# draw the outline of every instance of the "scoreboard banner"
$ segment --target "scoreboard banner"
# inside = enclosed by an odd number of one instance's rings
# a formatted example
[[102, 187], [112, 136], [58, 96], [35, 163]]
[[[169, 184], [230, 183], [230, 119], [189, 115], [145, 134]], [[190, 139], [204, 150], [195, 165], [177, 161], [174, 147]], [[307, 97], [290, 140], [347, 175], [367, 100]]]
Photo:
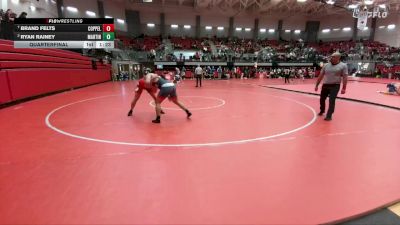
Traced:
[[114, 19], [110, 18], [35, 18], [31, 19], [15, 19], [14, 24], [14, 48], [54, 48], [73, 49], [82, 48], [97, 49], [114, 48], [114, 41], [115, 37], [114, 28]]

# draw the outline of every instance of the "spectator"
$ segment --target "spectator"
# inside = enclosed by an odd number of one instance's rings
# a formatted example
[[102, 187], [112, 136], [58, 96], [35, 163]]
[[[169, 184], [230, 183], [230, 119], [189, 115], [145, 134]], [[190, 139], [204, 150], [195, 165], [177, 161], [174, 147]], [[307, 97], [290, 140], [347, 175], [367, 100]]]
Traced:
[[3, 37], [4, 27], [3, 29], [4, 25], [3, 21], [5, 14], [3, 9], [0, 9], [0, 39], [1, 39], [5, 38]]
[[186, 77], [186, 68], [183, 66], [181, 70], [181, 75], [182, 79], [185, 79]]
[[222, 77], [222, 69], [220, 65], [217, 69], [218, 77], [218, 79], [221, 79]]
[[13, 10], [9, 9], [5, 12], [3, 19], [2, 20], [2, 29], [1, 29], [3, 34], [3, 38], [8, 40], [12, 40], [14, 39], [13, 34], [13, 29], [14, 19], [16, 15], [11, 11]]
[[22, 12], [19, 16], [18, 18], [21, 19], [26, 19], [28, 14], [26, 12]]

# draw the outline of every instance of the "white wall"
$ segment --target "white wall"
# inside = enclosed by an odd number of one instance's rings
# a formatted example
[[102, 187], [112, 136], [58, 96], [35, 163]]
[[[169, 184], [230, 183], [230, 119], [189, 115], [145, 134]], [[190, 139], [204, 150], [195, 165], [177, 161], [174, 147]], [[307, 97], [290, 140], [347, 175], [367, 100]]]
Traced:
[[290, 31], [299, 30], [304, 31], [305, 29], [306, 23], [309, 19], [303, 16], [293, 16], [283, 19], [283, 23], [282, 28], [284, 30], [292, 30]]
[[258, 39], [263, 39], [276, 40], [278, 36], [278, 30], [277, 32], [276, 28], [274, 32], [269, 32], [269, 29], [275, 29], [273, 28], [267, 28], [263, 27], [259, 29], [267, 29], [266, 30], [266, 32], [260, 32], [260, 30], [258, 32]]
[[[125, 12], [125, 6], [121, 5], [119, 5], [116, 3], [112, 1], [106, 1], [103, 1], [105, 15], [108, 16], [115, 18], [115, 28], [118, 32], [118, 30], [127, 32], [127, 27], [125, 22], [125, 24], [121, 24], [117, 22], [117, 19], [121, 19], [126, 21]], [[83, 2], [87, 0], [77, 0]]]
[[394, 30], [390, 30], [386, 27], [382, 29], [380, 29], [378, 28], [375, 34], [375, 40], [380, 42], [385, 43], [391, 46], [398, 47], [400, 47], [399, 38], [400, 38], [399, 31], [400, 27], [399, 26], [400, 24], [396, 24], [396, 28]]
[[368, 30], [358, 30], [357, 35], [357, 39], [361, 39], [368, 40], [370, 36], [371, 31], [370, 27]]
[[234, 23], [235, 27], [239, 27], [246, 28], [244, 27], [253, 28], [254, 26], [254, 22], [256, 18], [254, 16], [248, 15], [242, 15], [234, 18]]
[[[254, 24], [255, 17], [249, 14], [242, 14], [244, 15], [240, 15], [234, 18], [233, 35], [237, 37], [243, 39], [241, 38], [247, 39], [251, 39], [253, 38], [253, 34]], [[242, 28], [242, 30], [240, 31], [236, 31], [236, 28]], [[249, 28], [252, 30], [248, 31], [245, 31], [245, 28]]]
[[141, 23], [145, 24], [150, 23], [159, 24], [160, 20], [160, 12], [148, 12], [144, 13], [140, 12], [140, 19]]
[[[83, 0], [85, 1], [79, 0], [64, 0], [64, 13], [66, 18], [95, 18], [99, 16], [98, 11], [98, 9], [97, 0]], [[68, 6], [77, 8], [79, 12], [72, 12], [66, 9]], [[88, 16], [85, 11], [90, 11], [96, 13], [95, 17]]]
[[[215, 36], [220, 37], [227, 37], [228, 35], [229, 29], [229, 18], [228, 16], [224, 16], [217, 13], [209, 13], [205, 14], [202, 14], [200, 22], [201, 28], [201, 32], [200, 33], [201, 37], [211, 37], [215, 35]], [[207, 30], [206, 31], [205, 26], [212, 26], [212, 30]], [[220, 31], [221, 30], [217, 30], [217, 27], [224, 27], [224, 30]]]
[[[398, 14], [392, 13], [386, 18], [384, 19], [378, 19], [377, 22], [377, 29], [375, 35], [375, 40], [378, 41], [385, 43], [391, 46], [400, 47], [400, 17]], [[389, 25], [392, 24], [396, 25], [396, 28], [392, 30], [387, 29], [388, 24]], [[381, 26], [385, 26], [385, 28], [378, 28]]]
[[[160, 34], [160, 12], [165, 13], [166, 35], [183, 36], [195, 37], [196, 15], [201, 15], [200, 27], [200, 37], [211, 37], [215, 35], [218, 37], [227, 37], [229, 30], [229, 13], [218, 11], [208, 10], [198, 11], [192, 7], [180, 6], [166, 6], [162, 8], [144, 4], [134, 4], [133, 10], [139, 10], [143, 33], [147, 35], [155, 36]], [[319, 20], [314, 18], [308, 18], [304, 16], [291, 16], [284, 18], [280, 18], [279, 15], [258, 16], [259, 22], [259, 29], [266, 29], [265, 34], [257, 30], [259, 39], [276, 39], [279, 18], [283, 20], [283, 30], [292, 30], [288, 33], [282, 32], [282, 37], [287, 40], [298, 39], [302, 36], [293, 32], [297, 29], [304, 31], [307, 20]], [[39, 18], [52, 17], [57, 17], [57, 11], [56, 4], [50, 0], [30, 1], [23, 0], [15, 4], [15, 0], [1, 0], [1, 4], [3, 8], [11, 8], [18, 14], [24, 11], [28, 13], [28, 17], [35, 17]], [[320, 25], [319, 39], [326, 41], [331, 40], [351, 40], [353, 31], [346, 32], [341, 29], [344, 27], [351, 27], [353, 30], [353, 18], [351, 14], [344, 16], [322, 18]], [[386, 19], [378, 19], [375, 40], [394, 46], [400, 47], [400, 15], [392, 11]], [[258, 17], [249, 13], [242, 13], [234, 17], [234, 35], [240, 38], [253, 38], [254, 20]], [[97, 0], [64, 0], [64, 7], [71, 6], [78, 8], [78, 13], [73, 13], [64, 9], [67, 17], [77, 18], [78, 17], [89, 17], [86, 13], [87, 10], [95, 12], [98, 17], [98, 11]], [[105, 15], [118, 19], [126, 20], [125, 15], [125, 3], [120, 3], [104, 0]], [[127, 28], [126, 24], [120, 24], [115, 19], [116, 30], [126, 32]], [[358, 31], [357, 37], [367, 39], [370, 33], [370, 29], [366, 31]], [[396, 28], [393, 30], [386, 29], [388, 24], [395, 24]], [[170, 24], [179, 24], [179, 29], [171, 29]], [[151, 28], [147, 27], [146, 23], [154, 23], [155, 27]], [[192, 25], [191, 29], [184, 29], [182, 25]], [[328, 33], [322, 33], [321, 31], [328, 28], [332, 31]], [[30, 8], [31, 4], [37, 8], [34, 12]], [[212, 26], [212, 30], [206, 30], [204, 26]], [[275, 33], [269, 33], [267, 29], [275, 29]], [[218, 26], [224, 27], [223, 31], [216, 30]], [[235, 30], [236, 27], [243, 27], [241, 32]], [[371, 27], [371, 19], [369, 19], [367, 26]], [[244, 28], [251, 28], [251, 31], [246, 32]], [[334, 28], [340, 28], [340, 31], [333, 31]], [[379, 26], [385, 26], [385, 29], [379, 29]]]
[[228, 31], [228, 26], [221, 26], [225, 28], [222, 30], [217, 30], [218, 26], [212, 26], [212, 30], [207, 30], [206, 31], [205, 26], [202, 26], [200, 30], [200, 33], [201, 37], [210, 37], [217, 36], [219, 38], [224, 38], [228, 37], [229, 29]]
[[[189, 29], [185, 29], [182, 24], [176, 23], [177, 24], [180, 26], [177, 28], [171, 28], [170, 24], [166, 24], [166, 26], [165, 31], [167, 35], [169, 35], [179, 37], [195, 37], [195, 26], [193, 26]], [[188, 23], [187, 25], [189, 25]]]
[[[91, 11], [96, 13], [96, 17], [100, 16], [98, 10], [97, 0], [64, 0], [64, 7], [65, 17], [74, 18], [92, 18], [86, 14], [86, 11]], [[122, 31], [126, 32], [127, 28], [126, 23], [122, 24], [117, 22], [117, 18], [126, 21], [125, 14], [125, 7], [117, 4], [116, 2], [110, 1], [103, 1], [104, 7], [105, 15], [110, 16], [114, 18], [115, 28], [118, 31]], [[74, 7], [78, 9], [78, 12], [71, 12], [65, 8], [69, 6]]]
[[[195, 37], [195, 24], [196, 12], [185, 10], [177, 15], [176, 11], [172, 12], [171, 13], [168, 8], [163, 12], [165, 13], [166, 33], [167, 35], [180, 36], [184, 36]], [[201, 14], [200, 26], [201, 24], [200, 33], [200, 37], [210, 37], [214, 36], [221, 37], [227, 37], [229, 30], [229, 16], [223, 15], [213, 12], [206, 12], [206, 13]], [[234, 18], [234, 36], [241, 38], [251, 39], [253, 37], [254, 23], [256, 17], [246, 14], [242, 14]], [[149, 35], [159, 35], [160, 29], [159, 25], [160, 21], [160, 11], [152, 9], [152, 10], [141, 11], [140, 15], [144, 34]], [[258, 30], [258, 37], [261, 39], [277, 39], [277, 31], [279, 18], [270, 16], [265, 16], [263, 17], [259, 17], [259, 29], [266, 29], [266, 32], [262, 33]], [[283, 19], [283, 25], [284, 29], [290, 29], [293, 31], [296, 29], [304, 30], [305, 26], [305, 18], [294, 17], [290, 17], [288, 22]], [[301, 35], [292, 33], [286, 34], [285, 32], [283, 36], [287, 39], [299, 39]], [[155, 28], [149, 28], [145, 25], [148, 23], [155, 23]], [[182, 29], [185, 24], [193, 26], [190, 30]], [[180, 25], [178, 29], [172, 29], [169, 25], [174, 24]], [[212, 26], [212, 30], [206, 30], [204, 26]], [[220, 26], [224, 27], [224, 31], [216, 30]], [[243, 31], [236, 31], [236, 27], [241, 27]], [[269, 29], [275, 29], [273, 33], [268, 32]], [[249, 32], [245, 31], [245, 28], [251, 28]]]
[[[318, 34], [318, 39], [324, 41], [340, 41], [347, 40], [347, 41], [352, 39], [353, 32], [353, 28], [352, 27], [350, 31], [343, 31], [341, 26], [336, 28], [340, 28], [340, 30], [336, 31], [332, 29], [331, 30], [329, 33], [322, 33], [322, 29]], [[327, 29], [329, 28], [325, 28], [323, 29]]]
[[[351, 40], [353, 35], [353, 29], [354, 19], [351, 14], [346, 15], [348, 16], [335, 17], [335, 19], [332, 19], [332, 17], [328, 17], [324, 19], [320, 20], [320, 26], [319, 39], [324, 41], [337, 40]], [[324, 29], [331, 29], [331, 32], [327, 33], [324, 33], [320, 32]], [[349, 27], [352, 29], [349, 31], [343, 31], [342, 28], [344, 28], [345, 27]], [[339, 31], [334, 31], [335, 27], [340, 29]]]
[[143, 33], [144, 34], [150, 36], [156, 36], [160, 35], [161, 31], [160, 30], [160, 26], [161, 25], [157, 24], [156, 23], [154, 27], [147, 27], [147, 24], [143, 24], [141, 25], [141, 29]]
[[[10, 8], [18, 14], [24, 11], [28, 13], [28, 18], [53, 18], [58, 17], [56, 4], [49, 0], [43, 0], [37, 1], [33, 0], [29, 2], [25, 1], [20, 1], [16, 4], [14, 3], [15, 1], [8, 0], [8, 8]], [[64, 0], [64, 5], [65, 17], [76, 18], [80, 17], [85, 18], [91, 18], [86, 13], [86, 11], [91, 11], [96, 13], [96, 17], [98, 17], [98, 6], [96, 0]], [[111, 1], [104, 1], [105, 14], [113, 17], [125, 20], [125, 9], [116, 3]], [[118, 30], [127, 32], [127, 28], [126, 24], [120, 24], [115, 21], [115, 26], [116, 30]], [[71, 6], [77, 8], [78, 12], [73, 12], [66, 10], [66, 6]], [[33, 11], [30, 8], [31, 5], [35, 6], [37, 10]]]
[[[184, 36], [189, 37], [194, 37], [195, 35], [196, 15], [188, 12], [184, 12], [180, 13], [174, 12], [176, 13], [166, 13], [165, 16], [165, 22], [166, 28], [165, 30], [167, 35], [182, 37]], [[175, 29], [176, 28], [171, 28], [171, 24], [179, 25], [179, 27]], [[192, 27], [190, 29], [186, 29], [182, 26], [189, 25]]]
[[8, 0], [0, 0], [0, 9], [3, 9], [4, 11], [8, 9]]
[[[160, 35], [160, 12], [159, 12], [153, 11], [155, 12], [148, 12], [144, 13], [140, 12], [140, 16], [141, 26], [143, 34], [151, 36], [156, 36]], [[153, 27], [147, 27], [148, 22], [156, 25]]]
[[[353, 27], [354, 19], [351, 14], [346, 15], [348, 16], [338, 16], [333, 19], [332, 17], [327, 17], [323, 19], [320, 20], [320, 27], [321, 29], [332, 28], [352, 27]], [[370, 25], [370, 21], [369, 20], [367, 25]]]
[[[29, 2], [23, 1], [14, 1], [8, 0], [7, 5], [6, 7], [10, 8], [11, 9], [18, 15], [23, 12], [27, 12], [28, 14], [28, 18], [52, 18], [57, 17], [57, 11], [56, 4], [49, 0], [45, 1], [46, 0], [40, 1], [33, 1]], [[31, 6], [37, 7], [36, 8], [36, 10], [32, 11], [30, 7]], [[7, 0], [3, 0], [3, 1], [7, 1]]]

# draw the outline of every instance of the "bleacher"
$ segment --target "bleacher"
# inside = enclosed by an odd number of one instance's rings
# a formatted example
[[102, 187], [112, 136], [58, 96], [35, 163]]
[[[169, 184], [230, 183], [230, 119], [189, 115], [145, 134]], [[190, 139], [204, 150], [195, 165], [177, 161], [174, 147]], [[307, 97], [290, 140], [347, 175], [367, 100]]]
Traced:
[[110, 66], [97, 62], [92, 66], [92, 59], [73, 52], [56, 49], [14, 49], [12, 41], [0, 40], [0, 104], [44, 94], [93, 84], [110, 80]]

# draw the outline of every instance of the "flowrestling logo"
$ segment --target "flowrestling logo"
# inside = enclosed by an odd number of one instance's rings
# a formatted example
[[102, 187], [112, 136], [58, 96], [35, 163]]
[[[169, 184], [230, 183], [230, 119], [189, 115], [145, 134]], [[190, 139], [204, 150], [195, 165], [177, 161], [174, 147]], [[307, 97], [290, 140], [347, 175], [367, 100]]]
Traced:
[[364, 17], [371, 18], [387, 18], [387, 17], [389, 13], [387, 8], [382, 8], [378, 6], [376, 6], [373, 8], [369, 9], [365, 6], [360, 6], [354, 9], [353, 10], [353, 17], [356, 18], [360, 18]]

